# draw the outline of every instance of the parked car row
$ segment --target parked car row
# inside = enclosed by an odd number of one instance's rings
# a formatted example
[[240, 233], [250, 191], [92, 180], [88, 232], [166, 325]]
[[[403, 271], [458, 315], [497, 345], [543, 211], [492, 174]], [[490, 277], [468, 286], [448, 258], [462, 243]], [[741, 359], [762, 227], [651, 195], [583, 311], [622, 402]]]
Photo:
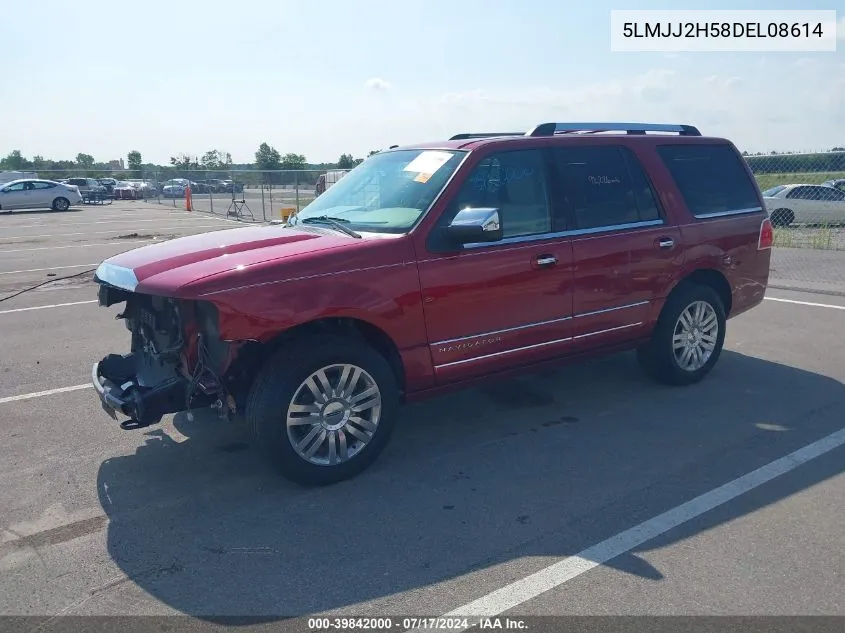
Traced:
[[762, 192], [764, 202], [774, 226], [785, 227], [795, 224], [845, 224], [845, 179], [835, 179], [819, 184], [788, 184], [775, 186]]
[[231, 180], [211, 179], [204, 181], [194, 181], [182, 178], [176, 178], [163, 182], [161, 190], [164, 197], [184, 197], [186, 189], [190, 184], [191, 194], [237, 193], [243, 192], [244, 186], [242, 183], [236, 183]]

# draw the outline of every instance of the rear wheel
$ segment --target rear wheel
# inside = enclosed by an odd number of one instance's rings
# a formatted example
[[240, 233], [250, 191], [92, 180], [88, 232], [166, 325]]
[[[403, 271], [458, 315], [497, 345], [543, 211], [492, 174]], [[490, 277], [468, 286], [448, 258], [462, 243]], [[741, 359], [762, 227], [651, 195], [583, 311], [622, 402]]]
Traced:
[[661, 383], [675, 385], [686, 385], [698, 382], [709, 373], [718, 360], [724, 343], [726, 319], [723, 303], [717, 292], [708, 286], [685, 283], [671, 294], [663, 308], [651, 340], [638, 350], [638, 358], [645, 371], [654, 379]]
[[771, 221], [774, 226], [781, 227], [787, 227], [793, 223], [795, 218], [792, 210], [784, 208], [773, 210], [770, 216]]
[[52, 205], [52, 209], [56, 211], [66, 211], [70, 206], [69, 200], [63, 197], [58, 197], [53, 201]]
[[304, 485], [327, 485], [351, 478], [370, 466], [386, 446], [394, 425], [398, 403], [398, 385], [389, 364], [381, 355], [362, 341], [347, 336], [329, 335], [298, 340], [285, 346], [260, 370], [247, 399], [245, 418], [258, 448], [288, 479]]

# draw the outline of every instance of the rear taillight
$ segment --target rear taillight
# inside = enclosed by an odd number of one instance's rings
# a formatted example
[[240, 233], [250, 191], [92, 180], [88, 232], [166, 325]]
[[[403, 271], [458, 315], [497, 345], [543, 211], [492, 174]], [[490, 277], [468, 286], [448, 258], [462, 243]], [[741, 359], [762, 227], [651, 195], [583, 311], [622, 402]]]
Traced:
[[772, 249], [774, 238], [773, 225], [768, 217], [762, 221], [760, 228], [758, 243], [758, 250]]

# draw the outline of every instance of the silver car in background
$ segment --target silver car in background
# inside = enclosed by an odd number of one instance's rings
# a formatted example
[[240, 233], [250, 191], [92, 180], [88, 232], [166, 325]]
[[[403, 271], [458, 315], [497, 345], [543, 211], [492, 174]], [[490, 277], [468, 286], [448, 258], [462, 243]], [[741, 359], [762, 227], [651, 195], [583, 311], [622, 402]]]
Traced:
[[10, 211], [26, 209], [51, 209], [55, 211], [66, 211], [70, 206], [82, 203], [82, 196], [77, 186], [41, 179], [19, 179], [0, 185], [0, 211]]

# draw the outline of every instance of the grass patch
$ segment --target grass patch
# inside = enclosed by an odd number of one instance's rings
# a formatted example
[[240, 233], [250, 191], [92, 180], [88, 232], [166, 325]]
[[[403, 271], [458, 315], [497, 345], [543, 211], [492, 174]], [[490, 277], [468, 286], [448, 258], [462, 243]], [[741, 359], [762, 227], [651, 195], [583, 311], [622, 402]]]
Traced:
[[842, 232], [830, 227], [826, 227], [802, 228], [774, 228], [774, 247], [810, 249], [815, 250], [845, 250], [845, 241], [842, 237]]
[[765, 190], [778, 185], [793, 184], [819, 184], [828, 180], [845, 178], [845, 172], [840, 171], [838, 172], [791, 172], [775, 173], [755, 174], [755, 178], [761, 190]]

